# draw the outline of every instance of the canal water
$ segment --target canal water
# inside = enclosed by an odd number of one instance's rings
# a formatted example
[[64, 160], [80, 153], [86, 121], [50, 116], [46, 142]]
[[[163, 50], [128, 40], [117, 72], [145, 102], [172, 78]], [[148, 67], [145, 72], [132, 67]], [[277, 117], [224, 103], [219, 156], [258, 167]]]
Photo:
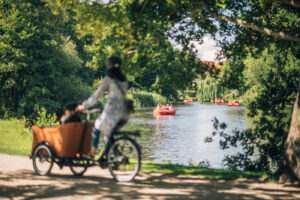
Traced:
[[140, 112], [131, 117], [130, 121], [124, 129], [136, 130], [140, 130], [142, 135], [137, 141], [142, 145], [143, 159], [176, 164], [190, 165], [191, 164], [197, 165], [201, 161], [209, 162], [210, 167], [215, 168], [223, 168], [225, 167], [222, 161], [226, 155], [236, 154], [241, 149], [237, 148], [230, 148], [222, 151], [219, 147], [219, 137], [214, 137], [213, 143], [205, 143], [204, 140], [207, 136], [211, 136], [213, 129], [212, 119], [215, 117], [220, 121], [228, 124], [227, 132], [231, 133], [231, 130], [235, 128], [242, 130], [247, 128], [249, 123], [247, 122], [246, 115], [246, 111], [245, 107], [229, 107], [226, 105], [217, 105], [194, 103], [189, 105], [177, 106], [176, 109], [177, 112], [175, 116], [164, 116], [154, 117], [151, 110]]

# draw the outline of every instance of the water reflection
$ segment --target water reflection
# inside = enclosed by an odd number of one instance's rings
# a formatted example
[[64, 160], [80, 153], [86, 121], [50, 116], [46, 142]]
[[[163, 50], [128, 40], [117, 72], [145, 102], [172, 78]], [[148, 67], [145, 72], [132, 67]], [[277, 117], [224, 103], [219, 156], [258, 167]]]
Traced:
[[164, 162], [168, 162], [187, 165], [191, 162], [197, 164], [201, 161], [208, 160], [211, 166], [215, 168], [223, 168], [222, 160], [226, 154], [232, 154], [238, 152], [239, 148], [233, 148], [224, 150], [220, 150], [218, 140], [216, 140], [211, 143], [204, 143], [204, 138], [211, 135], [213, 130], [212, 123], [212, 118], [217, 117], [220, 121], [228, 123], [228, 127], [230, 130], [235, 128], [244, 129], [248, 126], [245, 115], [245, 107], [229, 107], [225, 105], [213, 105], [196, 103], [188, 106], [177, 107], [177, 112], [175, 116], [161, 116], [155, 117], [152, 115], [152, 111], [145, 111], [134, 116], [126, 127], [126, 129], [136, 129], [141, 130], [143, 136], [137, 140], [143, 147], [143, 159]]

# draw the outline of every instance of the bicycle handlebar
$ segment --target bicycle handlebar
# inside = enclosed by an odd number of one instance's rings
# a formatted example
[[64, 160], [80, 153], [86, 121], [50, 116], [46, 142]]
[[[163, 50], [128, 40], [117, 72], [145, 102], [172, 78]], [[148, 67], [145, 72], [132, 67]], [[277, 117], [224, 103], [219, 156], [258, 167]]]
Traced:
[[101, 111], [101, 109], [92, 109], [90, 110], [84, 110], [83, 113], [85, 113], [87, 116], [87, 121], [91, 120], [90, 119], [90, 114], [96, 113], [100, 113]]
[[84, 110], [83, 113], [88, 114], [99, 113], [103, 110], [99, 109], [92, 109], [90, 110]]

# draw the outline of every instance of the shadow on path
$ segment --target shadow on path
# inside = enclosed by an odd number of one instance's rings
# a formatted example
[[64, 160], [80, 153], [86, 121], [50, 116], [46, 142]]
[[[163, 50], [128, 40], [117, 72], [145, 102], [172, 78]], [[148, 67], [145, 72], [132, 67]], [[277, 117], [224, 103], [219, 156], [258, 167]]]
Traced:
[[286, 199], [300, 199], [300, 188], [275, 184], [268, 184], [254, 180], [232, 181], [203, 179], [195, 177], [181, 177], [169, 175], [151, 174], [142, 174], [136, 181], [129, 183], [122, 183], [114, 182], [106, 172], [102, 170], [99, 174], [103, 172], [104, 176], [88, 175], [81, 177], [76, 177], [72, 175], [60, 175], [56, 174], [48, 176], [37, 176], [30, 170], [19, 170], [11, 172], [0, 172], [0, 199], [5, 198], [11, 199], [15, 198], [28, 199], [44, 199], [48, 198], [67, 199], [80, 199], [88, 197], [91, 199]]

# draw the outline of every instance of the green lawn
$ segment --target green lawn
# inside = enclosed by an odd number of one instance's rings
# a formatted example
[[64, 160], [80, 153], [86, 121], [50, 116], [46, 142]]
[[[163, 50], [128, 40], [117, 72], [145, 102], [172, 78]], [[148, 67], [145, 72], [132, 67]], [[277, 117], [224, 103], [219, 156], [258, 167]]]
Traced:
[[15, 119], [11, 119], [9, 120], [0, 120], [0, 152], [3, 153], [21, 155], [28, 155], [31, 153], [32, 135], [30, 130], [25, 128], [24, 127], [24, 121]]
[[[216, 169], [206, 168], [192, 167], [162, 163], [160, 163], [149, 161], [144, 161], [142, 164], [141, 171], [145, 173], [158, 173], [174, 175], [185, 175], [183, 176], [195, 175], [202, 178], [217, 179], [227, 179], [250, 178], [259, 178], [265, 176], [265, 174], [261, 172], [247, 172], [235, 170]], [[31, 130], [24, 128], [24, 121], [20, 120], [12, 119], [10, 120], [0, 120], [0, 153], [3, 153], [28, 156], [31, 152], [32, 137]]]
[[197, 176], [202, 178], [215, 179], [228, 179], [249, 178], [259, 178], [268, 176], [265, 173], [261, 172], [237, 171], [239, 170], [216, 169], [207, 168], [193, 167], [178, 165], [162, 163], [153, 162], [149, 161], [145, 161], [142, 165], [141, 171], [147, 173], [160, 173], [174, 175], [178, 175], [191, 176], [189, 175]]

